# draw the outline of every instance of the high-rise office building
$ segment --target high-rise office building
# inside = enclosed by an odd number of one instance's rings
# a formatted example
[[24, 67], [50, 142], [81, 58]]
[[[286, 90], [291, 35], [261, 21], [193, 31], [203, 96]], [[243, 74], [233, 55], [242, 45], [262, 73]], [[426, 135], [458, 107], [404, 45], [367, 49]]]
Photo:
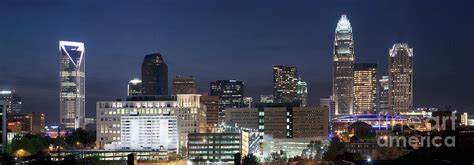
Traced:
[[146, 55], [143, 61], [142, 68], [142, 94], [145, 95], [168, 95], [168, 67], [164, 60], [163, 59], [162, 55], [158, 53], [154, 53], [152, 54]]
[[354, 111], [353, 109], [354, 114], [375, 114], [376, 110], [377, 101], [376, 103], [377, 94], [377, 65], [372, 63], [358, 63], [354, 65], [354, 79], [353, 99], [354, 106], [353, 104]]
[[202, 96], [201, 95], [200, 101], [206, 108], [206, 124], [207, 132], [212, 132], [212, 130], [218, 126], [219, 114], [219, 97], [217, 96], [208, 96], [207, 94]]
[[351, 25], [346, 15], [342, 15], [337, 24], [335, 35], [334, 47], [333, 66], [333, 94], [334, 100], [336, 104], [336, 115], [345, 115], [353, 113], [353, 96], [352, 98], [353, 90], [353, 65], [355, 60], [354, 49], [354, 45], [352, 29]]
[[383, 77], [379, 80], [378, 95], [378, 107], [377, 111], [380, 113], [388, 113], [390, 110], [389, 102], [388, 98], [389, 94], [389, 77], [387, 76], [381, 76]]
[[307, 106], [307, 97], [308, 93], [307, 88], [307, 83], [300, 78], [299, 79], [297, 83], [297, 99], [300, 104], [301, 107], [303, 107]]
[[240, 108], [244, 107], [243, 97], [244, 93], [244, 84], [242, 81], [232, 80], [218, 80], [210, 83], [210, 95], [213, 96], [218, 96], [219, 98], [219, 117], [221, 122], [222, 120], [225, 115], [225, 112], [224, 114], [226, 108]]
[[174, 78], [173, 83], [173, 94], [177, 95], [178, 94], [196, 94], [197, 92], [196, 84], [194, 78], [191, 76], [178, 76]]
[[389, 104], [391, 108], [393, 114], [397, 114], [403, 112], [407, 112], [413, 109], [413, 49], [409, 47], [407, 43], [395, 43], [389, 52], [389, 61], [388, 65], [389, 69]]
[[141, 95], [142, 93], [142, 80], [141, 80], [138, 78], [132, 78], [134, 79], [130, 80], [127, 86], [127, 96], [134, 96]]
[[80, 42], [64, 41], [59, 41], [60, 63], [60, 92], [59, 96], [60, 102], [60, 123], [63, 129], [72, 129], [83, 128], [85, 113], [85, 65], [84, 52], [85, 50], [84, 43]]
[[3, 100], [7, 102], [8, 104], [7, 108], [6, 109], [7, 114], [19, 113], [21, 112], [22, 104], [22, 98], [18, 96], [17, 95], [14, 89], [13, 91], [6, 90], [2, 91], [0, 91], [0, 100]]
[[328, 113], [328, 121], [330, 122], [335, 116], [335, 103], [332, 96], [328, 97], [330, 98], [321, 98], [320, 101], [320, 106], [323, 107], [327, 107], [329, 112]]
[[281, 65], [276, 65], [274, 66], [273, 67], [273, 80], [274, 102], [277, 103], [292, 103], [296, 101], [298, 76], [297, 68], [293, 66]]

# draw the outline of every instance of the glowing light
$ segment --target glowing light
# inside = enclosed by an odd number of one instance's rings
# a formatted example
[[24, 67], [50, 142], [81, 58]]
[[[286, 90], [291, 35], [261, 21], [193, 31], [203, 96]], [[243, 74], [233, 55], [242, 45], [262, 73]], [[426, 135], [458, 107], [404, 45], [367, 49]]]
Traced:
[[0, 94], [11, 94], [13, 92], [11, 91], [0, 91]]
[[407, 52], [409, 57], [413, 57], [413, 48], [410, 48], [407, 43], [397, 43], [393, 45], [389, 52], [390, 52], [390, 57], [395, 57], [398, 53], [398, 51], [405, 51]]
[[[66, 41], [59, 41], [59, 47], [60, 51], [64, 51], [69, 58], [70, 60], [76, 67], [80, 65], [82, 61], [84, 53], [84, 43], [80, 42]], [[80, 54], [81, 52], [77, 65], [75, 62], [69, 54], [69, 53], [65, 46], [67, 46], [76, 47], [70, 50], [76, 51], [80, 51]]]
[[351, 24], [346, 15], [344, 13], [339, 20], [337, 24], [336, 31], [337, 32], [343, 31], [352, 32]]

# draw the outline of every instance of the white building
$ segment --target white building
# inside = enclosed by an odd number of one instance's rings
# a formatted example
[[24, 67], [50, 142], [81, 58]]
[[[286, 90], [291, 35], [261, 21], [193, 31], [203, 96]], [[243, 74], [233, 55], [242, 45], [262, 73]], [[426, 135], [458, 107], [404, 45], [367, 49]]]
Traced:
[[468, 126], [474, 126], [474, 119], [468, 119]]
[[461, 122], [461, 125], [467, 126], [470, 124], [468, 123], [469, 117], [467, 112], [465, 112], [461, 114], [461, 120], [460, 118]]
[[169, 151], [178, 149], [178, 137], [177, 116], [121, 116], [121, 133], [119, 142], [108, 145], [104, 145], [106, 150], [150, 150]]
[[[202, 133], [206, 131], [206, 108], [200, 104], [200, 94], [183, 94], [176, 97], [170, 97], [158, 100], [148, 101], [101, 101], [97, 102], [97, 109], [96, 113], [97, 125], [97, 149], [104, 149], [106, 145], [115, 144], [121, 141], [122, 135], [122, 117], [139, 116], [172, 116], [177, 117], [178, 138], [179, 148], [187, 146], [187, 133]], [[155, 150], [160, 148], [151, 148]]]

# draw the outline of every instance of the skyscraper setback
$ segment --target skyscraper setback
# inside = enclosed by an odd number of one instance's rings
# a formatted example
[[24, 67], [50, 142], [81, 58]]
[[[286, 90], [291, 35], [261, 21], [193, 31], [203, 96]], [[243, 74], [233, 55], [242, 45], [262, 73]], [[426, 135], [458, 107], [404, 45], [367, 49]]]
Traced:
[[413, 109], [413, 49], [409, 47], [407, 43], [395, 43], [389, 52], [389, 60], [388, 64], [389, 70], [389, 104], [393, 114], [397, 114], [401, 112], [405, 112], [409, 111]]
[[145, 95], [168, 95], [168, 67], [164, 60], [163, 59], [162, 55], [158, 53], [154, 53], [152, 54], [146, 55], [143, 61], [142, 68], [142, 94]]
[[297, 89], [298, 75], [297, 68], [293, 66], [281, 65], [277, 65], [273, 66], [273, 80], [274, 102], [277, 103], [291, 103], [297, 101]]
[[60, 92], [59, 96], [60, 102], [60, 123], [63, 129], [73, 129], [82, 128], [84, 123], [85, 113], [85, 73], [84, 52], [85, 50], [84, 43], [80, 42], [64, 41], [59, 41], [60, 65]]
[[354, 101], [354, 114], [372, 114], [376, 112], [376, 108], [377, 102], [376, 103], [377, 93], [377, 65], [370, 63], [359, 63], [354, 65], [354, 90], [353, 88], [354, 94], [353, 93]]
[[353, 65], [355, 60], [354, 49], [354, 45], [352, 29], [351, 25], [346, 15], [342, 15], [337, 24], [335, 35], [333, 61], [333, 95], [335, 103], [336, 115], [345, 115], [353, 113]]

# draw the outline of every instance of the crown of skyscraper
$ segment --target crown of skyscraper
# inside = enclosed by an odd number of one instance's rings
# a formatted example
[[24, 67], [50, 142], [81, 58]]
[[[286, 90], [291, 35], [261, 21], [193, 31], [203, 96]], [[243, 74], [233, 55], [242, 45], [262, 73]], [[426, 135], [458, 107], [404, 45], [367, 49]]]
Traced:
[[411, 58], [413, 55], [413, 48], [410, 48], [408, 44], [406, 43], [398, 43], [394, 44], [392, 48], [391, 48], [389, 52], [390, 52], [390, 57], [394, 57], [397, 53], [397, 52], [402, 50], [403, 51], [407, 51], [408, 54]]
[[337, 32], [352, 32], [352, 28], [350, 22], [345, 14], [343, 14], [339, 20], [337, 24], [336, 31]]

